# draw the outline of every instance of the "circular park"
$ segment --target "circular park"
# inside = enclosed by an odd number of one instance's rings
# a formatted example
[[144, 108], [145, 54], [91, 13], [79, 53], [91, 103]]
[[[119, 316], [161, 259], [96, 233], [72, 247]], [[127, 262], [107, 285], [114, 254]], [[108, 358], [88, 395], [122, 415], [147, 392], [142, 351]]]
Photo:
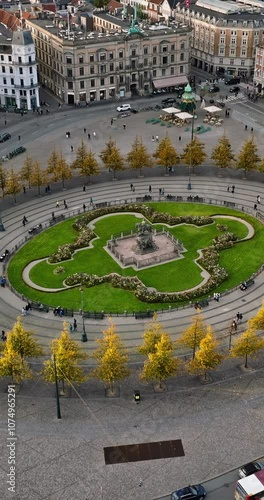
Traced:
[[8, 269], [8, 279], [15, 290], [29, 300], [49, 306], [75, 310], [80, 310], [80, 290], [82, 298], [81, 308], [85, 311], [91, 311], [118, 314], [169, 309], [196, 302], [211, 296], [216, 292], [222, 293], [235, 287], [248, 279], [261, 268], [263, 261], [262, 249], [264, 242], [263, 226], [259, 220], [245, 213], [228, 208], [190, 203], [153, 202], [141, 204], [136, 203], [96, 209], [55, 225], [33, 237], [11, 259]]

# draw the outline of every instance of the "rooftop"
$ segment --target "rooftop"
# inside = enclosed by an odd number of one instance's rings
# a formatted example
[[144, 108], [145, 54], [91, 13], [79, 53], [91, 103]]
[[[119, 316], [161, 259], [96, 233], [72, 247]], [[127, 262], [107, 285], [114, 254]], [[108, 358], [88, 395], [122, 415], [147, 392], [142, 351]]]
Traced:
[[[262, 21], [264, 20], [264, 2], [258, 2], [258, 6], [254, 5], [241, 4], [237, 2], [217, 0], [199, 0], [196, 2], [191, 2], [190, 9], [191, 11], [198, 12], [207, 16], [213, 17], [217, 20], [219, 19], [249, 21], [251, 22]], [[181, 2], [180, 7], [185, 7], [185, 2]]]

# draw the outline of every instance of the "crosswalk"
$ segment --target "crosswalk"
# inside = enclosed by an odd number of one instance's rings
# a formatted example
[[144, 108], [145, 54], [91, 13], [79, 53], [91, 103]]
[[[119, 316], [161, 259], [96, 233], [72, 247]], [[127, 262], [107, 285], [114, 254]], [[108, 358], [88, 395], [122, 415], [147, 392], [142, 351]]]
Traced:
[[242, 92], [239, 92], [237, 95], [233, 94], [231, 94], [227, 95], [227, 100], [224, 96], [223, 100], [220, 101], [218, 98], [217, 102], [220, 103], [218, 102], [228, 103], [240, 100], [240, 101], [243, 100], [243, 101], [247, 100], [247, 96]]

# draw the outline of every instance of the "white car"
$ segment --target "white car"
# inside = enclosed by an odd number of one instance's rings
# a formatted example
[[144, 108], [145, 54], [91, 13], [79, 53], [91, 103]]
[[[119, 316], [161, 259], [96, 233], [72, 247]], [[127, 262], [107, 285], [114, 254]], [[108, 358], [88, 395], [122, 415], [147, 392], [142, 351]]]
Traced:
[[119, 106], [118, 105], [117, 110], [119, 112], [130, 111], [131, 109], [131, 105], [129, 104], [123, 104]]

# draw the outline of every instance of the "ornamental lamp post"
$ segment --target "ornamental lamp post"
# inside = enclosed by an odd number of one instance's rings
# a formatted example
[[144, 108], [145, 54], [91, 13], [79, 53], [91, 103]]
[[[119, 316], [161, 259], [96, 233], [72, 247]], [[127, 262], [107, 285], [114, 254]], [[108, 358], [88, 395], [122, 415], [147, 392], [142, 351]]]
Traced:
[[82, 334], [81, 341], [83, 342], [87, 342], [88, 340], [85, 328], [84, 318], [83, 303], [84, 305], [83, 298], [83, 287], [80, 288], [81, 296], [81, 305], [82, 323]]
[[[193, 144], [194, 130], [194, 125], [195, 113], [193, 109], [192, 119], [191, 134], [191, 149]], [[188, 184], [187, 189], [190, 190], [192, 189], [191, 182], [191, 172], [192, 164], [191, 165], [189, 163], [188, 172]], [[192, 148], [191, 150], [191, 156], [192, 154]], [[191, 159], [192, 161], [192, 157]], [[192, 162], [191, 160], [191, 164]]]

